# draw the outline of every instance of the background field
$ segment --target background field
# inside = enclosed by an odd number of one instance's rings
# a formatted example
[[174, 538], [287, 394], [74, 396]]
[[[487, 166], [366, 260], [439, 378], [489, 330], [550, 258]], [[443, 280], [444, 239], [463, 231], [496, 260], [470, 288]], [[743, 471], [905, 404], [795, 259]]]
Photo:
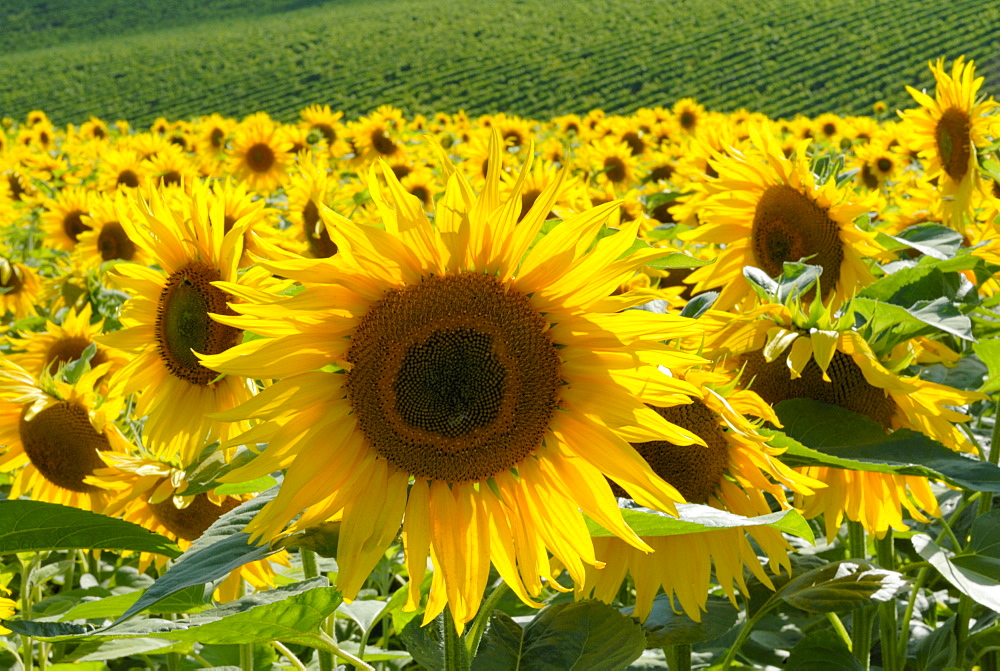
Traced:
[[490, 0], [458, 4], [452, 0], [389, 0], [349, 1], [269, 0], [253, 3], [250, 15], [237, 0], [159, 2], [152, 0], [91, 0], [74, 3], [57, 0], [0, 0], [0, 114], [21, 119], [30, 109], [45, 109], [56, 123], [81, 122], [91, 115], [146, 125], [156, 117], [183, 118], [214, 112], [237, 117], [262, 109], [282, 120], [292, 120], [305, 105], [319, 101], [356, 117], [386, 103], [401, 107], [408, 114], [465, 109], [472, 114], [501, 111], [538, 118], [598, 108], [625, 114], [643, 106], [666, 105], [690, 95], [714, 110], [729, 111], [742, 107], [779, 117], [826, 112], [866, 115], [880, 98], [892, 107], [912, 105], [904, 86], [931, 87], [927, 60], [964, 54], [976, 60], [989, 92], [1000, 92], [1000, 3], [977, 0], [673, 0], [562, 0], [558, 2]]

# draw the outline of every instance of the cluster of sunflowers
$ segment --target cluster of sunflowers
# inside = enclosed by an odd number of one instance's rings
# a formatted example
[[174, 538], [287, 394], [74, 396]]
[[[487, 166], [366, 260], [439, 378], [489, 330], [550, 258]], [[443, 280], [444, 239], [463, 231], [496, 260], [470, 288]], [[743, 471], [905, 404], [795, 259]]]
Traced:
[[[936, 97], [912, 90], [917, 106], [892, 119], [825, 116], [776, 122], [752, 113], [711, 114], [691, 99], [627, 116], [569, 115], [541, 123], [498, 113], [472, 120], [462, 113], [408, 119], [388, 106], [350, 123], [324, 105], [306, 108], [297, 124], [280, 124], [260, 112], [240, 122], [215, 115], [188, 122], [157, 121], [147, 133], [95, 119], [63, 132], [38, 113], [0, 133], [0, 280], [4, 335], [0, 377], [0, 472], [9, 474], [10, 493], [122, 517], [189, 544], [220, 516], [250, 497], [215, 490], [283, 473], [280, 489], [247, 529], [261, 543], [333, 521], [339, 523], [337, 587], [355, 599], [375, 565], [401, 536], [409, 588], [406, 610], [423, 609], [426, 623], [449, 607], [458, 627], [474, 618], [493, 568], [523, 602], [536, 606], [564, 571], [580, 596], [616, 600], [627, 572], [635, 583], [636, 615], [645, 619], [660, 588], [696, 620], [704, 609], [712, 577], [730, 598], [747, 589], [745, 572], [770, 585], [760, 552], [773, 573], [788, 569], [791, 545], [778, 529], [759, 525], [642, 539], [625, 523], [617, 496], [670, 516], [692, 502], [751, 518], [790, 508], [823, 520], [831, 538], [848, 519], [878, 537], [941, 513], [927, 478], [822, 467], [789, 468], [761, 428], [781, 426], [773, 406], [787, 399], [810, 398], [864, 415], [888, 431], [911, 428], [956, 451], [975, 453], [963, 410], [987, 397], [914, 376], [917, 364], [959, 362], [969, 344], [944, 331], [888, 339], [861, 315], [854, 299], [879, 279], [921, 263], [920, 232], [953, 231], [955, 249], [974, 261], [953, 273], [968, 294], [989, 298], [998, 292], [1000, 184], [986, 164], [1000, 131], [996, 102], [981, 99], [972, 64], [958, 58], [949, 71], [938, 61]], [[221, 601], [272, 584], [288, 558], [281, 552], [237, 571], [216, 593]], [[795, 270], [820, 278], [786, 297], [767, 291]], [[592, 539], [585, 516], [612, 534]]]

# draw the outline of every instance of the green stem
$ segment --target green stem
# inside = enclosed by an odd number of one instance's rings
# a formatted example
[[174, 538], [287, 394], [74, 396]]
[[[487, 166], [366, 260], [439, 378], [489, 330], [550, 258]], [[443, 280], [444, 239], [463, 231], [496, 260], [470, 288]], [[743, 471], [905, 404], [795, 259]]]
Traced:
[[677, 644], [679, 645], [665, 646], [663, 650], [669, 671], [691, 671], [691, 646], [687, 644]]
[[[20, 604], [22, 619], [31, 619], [31, 587], [30, 580], [34, 562], [34, 557], [27, 559], [19, 558], [21, 565]], [[25, 671], [32, 671], [34, 663], [34, 652], [32, 639], [26, 635], [21, 635], [22, 643], [22, 658]]]
[[955, 633], [956, 639], [956, 658], [958, 665], [963, 666], [966, 655], [967, 644], [969, 635], [969, 623], [972, 615], [973, 601], [968, 595], [962, 594], [960, 598], [956, 613]]
[[344, 659], [356, 667], [368, 671], [375, 671], [374, 667], [339, 647], [336, 641], [326, 632], [321, 628], [319, 632], [321, 638], [325, 643], [336, 651], [335, 655]]
[[271, 641], [271, 645], [298, 671], [306, 671], [306, 667], [291, 650], [278, 641]]
[[848, 632], [840, 618], [833, 612], [826, 613], [826, 618], [836, 632], [844, 642], [849, 650], [852, 648], [853, 643]]
[[450, 606], [446, 606], [442, 620], [444, 651], [444, 671], [468, 671], [471, 667], [470, 659], [465, 642], [458, 632]]
[[[896, 671], [902, 667], [898, 662], [895, 643], [897, 622], [896, 599], [894, 597], [878, 605], [882, 656], [882, 668], [886, 671]], [[889, 528], [884, 537], [875, 541], [877, 558], [880, 566], [887, 570], [895, 571], [895, 558], [893, 538], [893, 532]]]
[[254, 665], [254, 644], [250, 643], [250, 644], [245, 643], [240, 645], [240, 667], [242, 671], [253, 671]]
[[470, 660], [474, 658], [477, 652], [482, 637], [489, 622], [490, 617], [501, 599], [505, 595], [508, 590], [507, 584], [502, 579], [493, 590], [490, 595], [482, 605], [479, 612], [469, 628], [466, 638], [466, 644]]
[[899, 629], [899, 635], [897, 647], [897, 657], [900, 659], [906, 659], [907, 650], [910, 631], [910, 625], [915, 607], [916, 598], [929, 576], [930, 566], [921, 569], [917, 576], [916, 580], [912, 586], [909, 599]]
[[[319, 576], [318, 567], [315, 552], [304, 548], [299, 548], [300, 557], [305, 579], [311, 579]], [[334, 659], [333, 655], [330, 651], [323, 649], [318, 649], [317, 652], [320, 671], [333, 671], [334, 667]], [[325, 622], [321, 626], [321, 635], [325, 633], [322, 629], [327, 623]], [[327, 637], [333, 640], [331, 635]], [[331, 615], [328, 620], [335, 616]]]
[[774, 607], [780, 600], [773, 595], [756, 614], [748, 618], [733, 644], [729, 647], [722, 663], [721, 671], [728, 671], [735, 660], [737, 655], [756, 625], [770, 609]]
[[[867, 671], [870, 666], [871, 633], [873, 618], [872, 609], [867, 607], [855, 609], [852, 613], [852, 623], [851, 632], [852, 644], [851, 648], [854, 655], [861, 663], [862, 668]], [[850, 557], [863, 560], [867, 559], [867, 548], [865, 532], [864, 528], [860, 522], [848, 521], [848, 549]]]

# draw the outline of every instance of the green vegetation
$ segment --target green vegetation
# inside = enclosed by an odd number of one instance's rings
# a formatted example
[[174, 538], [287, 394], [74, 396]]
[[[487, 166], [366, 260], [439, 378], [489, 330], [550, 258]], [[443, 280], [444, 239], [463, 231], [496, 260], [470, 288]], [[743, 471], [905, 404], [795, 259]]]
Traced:
[[744, 107], [777, 117], [826, 112], [867, 115], [876, 99], [898, 107], [912, 104], [904, 86], [931, 87], [928, 60], [964, 54], [976, 61], [990, 91], [1000, 89], [1000, 4], [953, 0], [945, 12], [935, 3], [913, 0], [689, 0], [653, 3], [636, 0], [567, 0], [557, 3], [493, 0], [459, 4], [446, 0], [381, 0], [377, 2], [310, 2], [306, 0], [272, 0], [254, 5], [251, 15], [235, 0], [211, 0], [170, 3], [94, 0], [82, 4], [32, 0], [0, 4], [0, 112], [19, 119], [32, 109], [45, 109], [56, 123], [81, 122], [91, 115], [146, 125], [156, 117], [183, 118], [214, 112], [239, 117], [262, 108], [281, 120], [292, 120], [305, 105], [319, 101], [356, 117], [384, 103], [399, 106], [408, 114], [465, 109], [471, 114], [501, 111], [539, 118], [598, 107], [621, 114], [691, 96], [714, 110], [731, 111]]

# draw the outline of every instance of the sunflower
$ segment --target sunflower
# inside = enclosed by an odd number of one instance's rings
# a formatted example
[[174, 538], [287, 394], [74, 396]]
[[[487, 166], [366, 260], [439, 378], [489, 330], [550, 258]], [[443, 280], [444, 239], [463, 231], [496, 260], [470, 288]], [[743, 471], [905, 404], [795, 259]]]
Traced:
[[66, 312], [60, 325], [48, 319], [45, 332], [23, 332], [20, 339], [11, 339], [11, 345], [14, 350], [8, 357], [35, 377], [41, 377], [46, 370], [50, 375], [56, 375], [60, 366], [79, 359], [91, 344], [95, 344], [96, 351], [90, 361], [92, 368], [109, 362], [107, 374], [114, 373], [129, 361], [123, 352], [96, 343], [95, 339], [101, 334], [104, 319], [92, 324], [92, 310], [89, 303], [78, 310], [72, 307]]
[[312, 154], [306, 154], [299, 163], [300, 173], [292, 177], [287, 189], [287, 216], [290, 221], [294, 238], [305, 241], [304, 253], [315, 258], [324, 258], [334, 256], [337, 252], [337, 245], [332, 241], [329, 231], [320, 218], [320, 208], [327, 204], [336, 184], [328, 171], [324, 160]]
[[171, 144], [168, 147], [148, 159], [148, 173], [153, 184], [160, 185], [164, 187], [185, 188], [189, 187], [192, 182], [198, 179], [198, 168], [188, 154], [179, 145]]
[[335, 156], [341, 156], [349, 151], [349, 147], [342, 137], [347, 129], [341, 121], [344, 112], [333, 112], [329, 105], [312, 104], [306, 107], [299, 113], [303, 121], [299, 124], [308, 131], [318, 133], [326, 144], [329, 152]]
[[[0, 597], [0, 620], [9, 619], [15, 612], [17, 604], [12, 600], [6, 597]], [[11, 630], [7, 629], [0, 625], [0, 636], [6, 635], [11, 633]], [[7, 593], [5, 589], [3, 593]]]
[[140, 156], [134, 149], [125, 147], [111, 149], [102, 155], [98, 168], [98, 181], [99, 189], [107, 193], [113, 193], [120, 189], [132, 190], [144, 185], [147, 178], [147, 168]]
[[97, 117], [91, 116], [89, 120], [80, 125], [80, 135], [86, 138], [98, 141], [104, 140], [109, 137], [109, 132], [107, 123]]
[[364, 165], [378, 158], [391, 159], [404, 155], [401, 133], [405, 126], [401, 110], [388, 105], [383, 105], [370, 115], [359, 119], [350, 126], [349, 135], [358, 158]]
[[906, 89], [922, 107], [900, 113], [903, 119], [911, 125], [916, 148], [927, 163], [928, 178], [938, 177], [940, 188], [944, 197], [944, 223], [962, 232], [971, 215], [970, 206], [972, 193], [980, 188], [977, 148], [988, 144], [989, 119], [986, 115], [999, 104], [991, 99], [976, 98], [983, 81], [982, 77], [975, 78], [974, 63], [959, 57], [953, 62], [950, 77], [945, 68], [943, 58], [929, 65], [937, 84], [934, 98], [911, 87]]
[[0, 321], [7, 322], [7, 315], [12, 315], [14, 319], [22, 319], [37, 312], [36, 303], [41, 299], [42, 284], [36, 271], [28, 266], [0, 256]]
[[244, 232], [253, 222], [250, 216], [236, 222], [228, 233], [223, 233], [224, 215], [221, 199], [211, 203], [207, 185], [196, 183], [191, 197], [184, 196], [177, 202], [167, 202], [159, 190], [151, 190], [151, 201], [133, 202], [133, 208], [121, 211], [121, 222], [129, 238], [158, 266], [159, 270], [135, 264], [117, 264], [109, 277], [132, 296], [124, 305], [120, 319], [124, 329], [99, 337], [99, 342], [129, 352], [133, 358], [112, 380], [112, 385], [123, 384], [125, 393], [142, 392], [134, 409], [137, 417], [149, 415], [144, 427], [144, 439], [157, 456], [178, 454], [186, 463], [208, 443], [216, 439], [224, 440], [241, 428], [209, 420], [205, 414], [233, 407], [253, 396], [254, 384], [237, 377], [220, 377], [197, 362], [192, 350], [218, 354], [242, 340], [242, 329], [213, 322], [208, 313], [233, 314], [226, 304], [234, 297], [214, 284], [223, 280], [249, 286], [259, 275], [249, 272], [237, 278], [237, 264], [241, 256]]
[[[141, 456], [141, 451], [130, 455], [107, 453], [102, 455], [105, 465], [96, 469], [85, 481], [109, 492], [109, 501], [102, 514], [123, 519], [174, 540], [183, 552], [220, 517], [251, 497], [220, 495], [210, 492], [188, 495], [182, 494], [188, 486], [186, 471], [175, 464], [166, 463], [148, 455]], [[227, 603], [243, 596], [243, 580], [257, 590], [274, 589], [275, 575], [271, 562], [288, 567], [287, 551], [247, 564], [234, 570], [216, 586], [214, 597], [217, 602]], [[138, 569], [141, 574], [152, 563], [162, 570], [168, 559], [160, 554], [141, 553]]]
[[96, 193], [91, 201], [91, 214], [83, 218], [83, 222], [88, 228], [79, 235], [74, 251], [74, 261], [85, 268], [95, 268], [108, 261], [121, 260], [147, 265], [146, 255], [128, 236], [119, 219], [118, 211], [126, 206], [127, 200], [122, 191], [114, 194]]
[[79, 235], [90, 228], [83, 219], [90, 214], [92, 193], [89, 189], [77, 187], [67, 187], [57, 193], [54, 199], [44, 199], [42, 205], [45, 211], [41, 216], [44, 231], [46, 235], [46, 245], [53, 248], [71, 251], [78, 242]]
[[287, 169], [295, 156], [289, 153], [291, 145], [279, 131], [279, 127], [266, 113], [260, 112], [245, 119], [236, 129], [229, 158], [229, 167], [231, 172], [237, 179], [246, 181], [249, 188], [257, 191], [268, 192], [272, 191], [287, 180]]
[[874, 208], [877, 194], [861, 197], [838, 187], [832, 178], [820, 186], [808, 166], [807, 141], [799, 144], [792, 161], [784, 156], [772, 135], [755, 128], [751, 131], [751, 147], [745, 154], [737, 153], [712, 161], [720, 177], [706, 185], [709, 196], [702, 204], [701, 226], [680, 236], [684, 240], [722, 245], [715, 264], [697, 269], [688, 279], [697, 292], [720, 288], [717, 309], [727, 309], [752, 295], [751, 286], [740, 277], [744, 266], [755, 266], [774, 278], [782, 273], [784, 263], [804, 259], [823, 268], [822, 285], [824, 297], [834, 295], [841, 302], [874, 280], [865, 258], [885, 254], [875, 243], [875, 233], [862, 231], [854, 223], [854, 219]]
[[[753, 392], [734, 389], [737, 380], [726, 374], [694, 369], [679, 376], [697, 387], [698, 395], [688, 404], [656, 409], [665, 419], [700, 436], [707, 446], [688, 445], [680, 446], [664, 440], [634, 445], [657, 474], [676, 487], [686, 500], [751, 517], [772, 512], [766, 493], [784, 509], [789, 508], [783, 486], [798, 494], [810, 494], [822, 484], [785, 466], [777, 458], [781, 451], [767, 446], [748, 416], [777, 423], [773, 411]], [[699, 622], [707, 600], [712, 564], [720, 585], [736, 607], [735, 587], [747, 594], [743, 573], [744, 565], [765, 585], [772, 586], [747, 538], [748, 533], [768, 556], [771, 570], [790, 572], [789, 547], [779, 530], [767, 527], [734, 527], [693, 534], [642, 538], [656, 551], [647, 555], [613, 537], [595, 538], [595, 550], [607, 566], [600, 570], [586, 567], [586, 583], [577, 585], [577, 598], [593, 596], [610, 604], [618, 594], [626, 571], [632, 574], [636, 593], [635, 615], [644, 621], [648, 616], [659, 587], [672, 599], [676, 598], [687, 615]]]
[[[970, 416], [953, 409], [986, 397], [980, 393], [963, 391], [914, 377], [900, 375], [883, 364], [859, 332], [850, 329], [854, 315], [849, 311], [837, 319], [824, 312], [809, 318], [783, 306], [768, 304], [739, 317], [711, 314], [708, 318], [730, 323], [705, 347], [711, 357], [729, 358], [732, 366], [742, 366], [751, 388], [772, 405], [790, 398], [808, 398], [835, 405], [867, 417], [888, 431], [903, 428], [921, 432], [953, 450], [971, 452], [975, 449], [954, 423], [967, 421]], [[924, 513], [939, 515], [937, 503], [926, 478], [811, 466], [803, 472], [829, 486], [797, 502], [808, 518], [824, 514], [828, 537], [835, 536], [845, 515], [848, 519], [862, 523], [867, 531], [881, 537], [891, 528], [905, 530], [902, 512], [904, 508], [918, 521], [928, 521]], [[900, 368], [911, 361], [913, 354], [904, 356], [891, 367]]]
[[584, 164], [584, 169], [590, 172], [594, 184], [599, 188], [621, 192], [637, 184], [638, 178], [637, 172], [638, 161], [628, 144], [614, 137], [606, 137], [581, 148], [581, 160]]
[[241, 408], [219, 415], [226, 419], [253, 417], [268, 420], [239, 441], [255, 443], [266, 435], [269, 444], [256, 460], [224, 477], [234, 481], [288, 467], [281, 490], [247, 528], [256, 539], [272, 540], [303, 510], [288, 532], [336, 517], [341, 519], [338, 588], [351, 600], [401, 528], [410, 583], [407, 610], [416, 610], [429, 553], [435, 568], [423, 622], [429, 622], [449, 604], [459, 629], [476, 614], [492, 563], [522, 601], [537, 606], [547, 549], [579, 580], [585, 563], [598, 564], [580, 511], [638, 547], [648, 548], [625, 525], [605, 475], [643, 504], [672, 512], [680, 494], [651, 471], [628, 441], [667, 439], [685, 445], [701, 439], [667, 422], [643, 402], [666, 406], [683, 401], [694, 388], [656, 369], [701, 359], [672, 353], [660, 341], [697, 331], [690, 319], [625, 309], [643, 299], [609, 296], [618, 283], [661, 252], [654, 250], [628, 252], [637, 231], [633, 224], [590, 245], [617, 202], [565, 220], [531, 248], [556, 197], [553, 184], [518, 225], [521, 201], [517, 187], [504, 202], [499, 197], [500, 136], [494, 131], [485, 190], [477, 196], [454, 167], [432, 227], [419, 203], [382, 163], [387, 190], [373, 178], [368, 184], [386, 228], [356, 225], [322, 209], [341, 252], [335, 259], [263, 264], [306, 285], [299, 295], [233, 307], [248, 318], [219, 317], [223, 323], [242, 323], [264, 337], [202, 361], [222, 373], [282, 379]]
[[40, 380], [9, 360], [0, 361], [0, 445], [6, 446], [6, 451], [0, 454], [0, 472], [17, 471], [9, 496], [13, 499], [30, 493], [31, 498], [100, 512], [107, 501], [104, 490], [84, 482], [84, 478], [103, 465], [99, 453], [103, 451], [128, 452], [128, 443], [114, 424], [123, 407], [123, 397], [113, 396], [103, 399], [96, 390], [99, 380], [106, 375], [109, 364], [100, 365], [84, 373], [74, 384], [43, 374]]
[[212, 114], [197, 121], [194, 130], [196, 136], [195, 151], [209, 165], [214, 165], [223, 154], [228, 139], [238, 124], [232, 119], [226, 118], [218, 114]]
[[698, 130], [699, 124], [706, 115], [706, 111], [704, 107], [695, 100], [690, 98], [684, 98], [677, 101], [673, 106], [672, 111], [679, 127], [686, 133], [693, 134]]

